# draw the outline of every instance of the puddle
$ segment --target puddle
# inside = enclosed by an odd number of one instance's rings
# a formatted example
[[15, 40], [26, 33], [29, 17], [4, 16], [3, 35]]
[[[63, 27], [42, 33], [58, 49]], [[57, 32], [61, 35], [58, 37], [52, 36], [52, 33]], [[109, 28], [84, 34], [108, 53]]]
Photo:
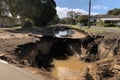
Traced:
[[52, 71], [53, 72], [51, 72], [53, 76], [60, 79], [60, 80], [63, 79], [74, 76], [75, 77], [76, 75], [76, 77], [80, 75], [80, 73], [83, 69], [89, 65], [91, 64], [89, 63], [85, 63], [79, 60], [74, 57], [72, 57], [67, 60], [54, 60], [53, 63], [55, 67]]

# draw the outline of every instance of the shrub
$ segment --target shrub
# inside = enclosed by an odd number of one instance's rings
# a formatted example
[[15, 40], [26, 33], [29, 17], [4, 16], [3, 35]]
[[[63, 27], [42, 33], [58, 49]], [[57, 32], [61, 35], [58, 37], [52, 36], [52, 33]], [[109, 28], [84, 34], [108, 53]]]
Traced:
[[25, 22], [23, 26], [23, 28], [27, 28], [35, 26], [34, 25], [34, 24], [32, 20], [28, 18], [27, 19], [26, 17]]
[[109, 23], [107, 24], [105, 24], [104, 27], [116, 27], [118, 25]]
[[98, 23], [97, 21], [97, 26], [102, 27], [104, 26], [104, 22], [101, 20], [100, 19]]

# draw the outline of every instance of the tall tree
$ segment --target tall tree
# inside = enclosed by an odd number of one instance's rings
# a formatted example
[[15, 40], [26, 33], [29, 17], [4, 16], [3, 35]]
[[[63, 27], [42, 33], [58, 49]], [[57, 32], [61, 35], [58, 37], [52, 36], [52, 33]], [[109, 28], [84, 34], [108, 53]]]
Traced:
[[19, 15], [21, 18], [22, 22], [24, 22], [25, 18], [29, 18], [34, 21], [36, 26], [46, 25], [47, 23], [53, 19], [54, 19], [55, 14], [56, 16], [56, 11], [55, 9], [56, 5], [54, 1], [55, 0], [5, 0], [5, 2], [9, 5], [9, 9], [12, 15], [15, 16]]
[[80, 12], [70, 11], [67, 12], [67, 17], [70, 18], [74, 18], [72, 19], [80, 18], [78, 17], [82, 14]]
[[78, 22], [79, 22], [83, 25], [88, 25], [88, 15], [82, 15], [78, 18]]
[[109, 10], [107, 13], [107, 15], [120, 15], [120, 9], [118, 8], [114, 8], [116, 9]]
[[[32, 17], [36, 19], [34, 21], [38, 23], [38, 25], [42, 25], [40, 24], [44, 25], [48, 24], [45, 22], [48, 22], [52, 20], [53, 20], [56, 15], [56, 10], [55, 9], [56, 5], [54, 1], [55, 0], [46, 0], [46, 2], [47, 3], [43, 3], [42, 6], [43, 11], [41, 12], [41, 16], [37, 17], [38, 16]], [[44, 0], [44, 1], [45, 1], [45, 0]]]
[[4, 0], [0, 0], [0, 16], [8, 16], [9, 14], [9, 10], [8, 6], [5, 2]]
[[69, 18], [73, 18], [71, 19], [75, 18], [75, 14], [77, 14], [73, 11], [68, 11], [67, 14], [68, 19]]
[[70, 11], [68, 11], [67, 14], [67, 19], [66, 17], [67, 23], [73, 24], [76, 24], [77, 20], [81, 14], [80, 12]]

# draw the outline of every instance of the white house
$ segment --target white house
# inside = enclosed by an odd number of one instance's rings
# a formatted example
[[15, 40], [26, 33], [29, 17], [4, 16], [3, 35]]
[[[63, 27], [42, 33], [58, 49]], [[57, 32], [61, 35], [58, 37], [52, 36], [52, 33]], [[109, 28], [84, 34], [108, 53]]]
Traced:
[[116, 23], [120, 22], [120, 18], [99, 18], [98, 20], [97, 18], [97, 23], [99, 20], [103, 20], [101, 21], [108, 23], [106, 22], [111, 23], [118, 22]]

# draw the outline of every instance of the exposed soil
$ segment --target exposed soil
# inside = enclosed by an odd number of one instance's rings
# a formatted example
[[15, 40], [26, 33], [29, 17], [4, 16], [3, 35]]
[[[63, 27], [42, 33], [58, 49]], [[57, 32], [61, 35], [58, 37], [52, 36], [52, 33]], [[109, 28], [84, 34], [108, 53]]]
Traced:
[[[120, 62], [119, 58], [120, 54], [120, 37], [119, 33], [105, 33], [89, 34], [83, 31], [74, 29], [75, 34], [70, 37], [66, 37], [60, 38], [54, 37], [52, 32], [48, 31], [36, 30], [26, 29], [24, 30], [0, 30], [0, 59], [2, 59], [17, 66], [24, 68], [31, 72], [42, 75], [46, 77], [46, 80], [53, 80], [55, 79], [52, 75], [51, 73], [54, 68], [56, 68], [56, 62], [59, 63], [59, 61], [67, 61], [69, 65], [70, 60], [78, 62], [79, 62], [80, 60], [80, 64], [78, 67], [83, 64], [84, 68], [83, 66], [80, 71], [74, 69], [74, 70], [63, 67], [59, 67], [60, 72], [63, 71], [62, 73], [65, 73], [71, 76], [67, 76], [61, 78], [61, 74], [59, 79], [64, 80], [119, 80], [120, 78]], [[74, 65], [78, 65], [79, 63], [75, 63]], [[74, 56], [74, 59], [70, 59], [73, 58]], [[78, 36], [80, 37], [75, 37]]]
[[[41, 37], [42, 35], [40, 34], [43, 34], [42, 32], [42, 31], [34, 29], [33, 30], [31, 29], [16, 29], [18, 30], [14, 29], [1, 29], [0, 32], [0, 59], [4, 60], [10, 63], [11, 64], [12, 64], [27, 70], [31, 72], [39, 75], [39, 74], [45, 77], [46, 80], [57, 80], [51, 76], [49, 75], [51, 74], [46, 71], [43, 71], [43, 70], [32, 67], [30, 65], [26, 59], [21, 58], [21, 56], [16, 53], [17, 48], [18, 48], [23, 45], [27, 45], [23, 47], [25, 51], [24, 52], [26, 51], [28, 54], [34, 47], [35, 49], [35, 45], [34, 44], [41, 39], [37, 37]], [[46, 31], [46, 33], [45, 32], [44, 34], [49, 33], [48, 34], [50, 33]], [[28, 49], [28, 53], [27, 51]]]

